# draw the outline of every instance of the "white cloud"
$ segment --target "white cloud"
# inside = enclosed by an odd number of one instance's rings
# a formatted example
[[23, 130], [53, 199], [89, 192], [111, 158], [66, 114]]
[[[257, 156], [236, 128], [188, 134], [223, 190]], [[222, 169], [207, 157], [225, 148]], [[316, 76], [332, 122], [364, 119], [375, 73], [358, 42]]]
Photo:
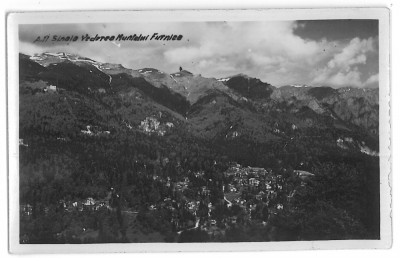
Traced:
[[379, 74], [377, 73], [378, 74], [374, 74], [369, 77], [366, 81], [365, 84], [368, 85], [377, 84], [379, 81]]
[[330, 77], [326, 82], [330, 84], [331, 85], [340, 87], [341, 86], [347, 86], [345, 85], [360, 87], [362, 86], [361, 77], [361, 75], [359, 71], [355, 70], [351, 70], [347, 72], [339, 72], [336, 74]]
[[365, 64], [366, 60], [366, 53], [374, 51], [373, 44], [373, 40], [372, 38], [361, 40], [359, 38], [355, 38], [350, 41], [349, 45], [344, 48], [341, 52], [337, 54], [329, 61], [328, 66], [329, 68], [342, 67], [346, 68], [351, 66], [355, 64]]
[[211, 46], [206, 45], [205, 46], [195, 47], [181, 47], [172, 49], [165, 52], [164, 55], [167, 60], [172, 63], [178, 64], [188, 62], [199, 59], [209, 58], [214, 55], [212, 48], [209, 47]]
[[[325, 40], [318, 41], [306, 40], [301, 38], [293, 33], [293, 29], [297, 24], [294, 22], [283, 22], [261, 22], [225, 23], [219, 26], [214, 26], [214, 24], [197, 27], [197, 33], [201, 35], [197, 40], [198, 44], [195, 46], [182, 46], [164, 51], [164, 57], [167, 63], [189, 67], [188, 69], [193, 69], [195, 73], [201, 73], [205, 75], [217, 77], [232, 75], [227, 73], [233, 70], [266, 80], [265, 81], [280, 85], [292, 82], [300, 77], [300, 70], [298, 74], [293, 69], [297, 70], [300, 66], [302, 70], [306, 66], [310, 68], [317, 63], [326, 57], [321, 55], [322, 50], [330, 43]], [[281, 75], [285, 71], [292, 71], [283, 76]], [[224, 74], [217, 74], [220, 72], [227, 72]], [[276, 73], [281, 73], [278, 77]]]
[[323, 69], [314, 73], [314, 78], [311, 82], [318, 85], [326, 84], [324, 85], [330, 85], [336, 87], [348, 86], [363, 87], [367, 84], [372, 84], [373, 77], [363, 82], [362, 74], [359, 70], [359, 65], [365, 65], [367, 61], [368, 55], [376, 51], [375, 48], [375, 40], [372, 38], [362, 40], [358, 38], [353, 38], [348, 44], [343, 46], [341, 50], [332, 57], [327, 63]]

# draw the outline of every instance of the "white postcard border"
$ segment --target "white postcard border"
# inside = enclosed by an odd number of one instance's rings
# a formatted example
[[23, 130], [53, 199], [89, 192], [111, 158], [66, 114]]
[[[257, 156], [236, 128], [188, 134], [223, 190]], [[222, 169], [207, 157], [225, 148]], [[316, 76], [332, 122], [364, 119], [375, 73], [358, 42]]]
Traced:
[[[392, 243], [391, 196], [391, 166], [390, 83], [390, 10], [386, 8], [326, 8], [324, 9], [274, 9], [252, 10], [183, 10], [155, 11], [102, 11], [44, 12], [10, 13], [7, 18], [7, 24], [8, 110], [8, 117], [9, 201], [9, 250], [13, 253], [48, 253], [139, 252], [216, 251], [258, 251], [291, 250], [328, 249], [355, 249], [390, 248]], [[19, 244], [19, 172], [18, 134], [19, 115], [18, 108], [19, 104], [18, 91], [18, 57], [19, 49], [18, 24], [95, 23], [132, 23], [147, 20], [154, 22], [193, 21], [248, 21], [271, 20], [312, 20], [315, 19], [379, 19], [379, 93], [380, 109], [379, 113], [380, 149], [380, 194], [381, 240], [349, 240], [313, 241], [242, 243], [146, 243], [114, 244], [79, 244], [75, 245], [67, 244], [40, 244], [36, 245], [28, 244]]]

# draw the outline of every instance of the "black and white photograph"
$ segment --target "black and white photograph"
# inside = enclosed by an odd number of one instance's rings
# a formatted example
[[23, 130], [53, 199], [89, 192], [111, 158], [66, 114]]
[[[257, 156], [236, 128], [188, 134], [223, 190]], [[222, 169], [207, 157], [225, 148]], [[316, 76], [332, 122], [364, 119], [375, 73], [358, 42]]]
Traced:
[[[112, 13], [103, 19], [90, 14], [86, 20], [71, 13], [50, 13], [48, 22], [37, 17], [31, 21], [22, 14], [15, 24], [15, 54], [11, 55], [17, 71], [14, 85], [8, 84], [14, 122], [9, 123], [11, 167], [10, 187], [12, 217], [11, 234], [19, 248], [71, 244], [85, 248], [105, 244], [143, 245], [147, 243], [171, 245], [178, 249], [183, 245], [197, 243], [217, 245], [225, 243], [294, 244], [314, 244], [331, 242], [363, 241], [362, 248], [375, 247], [375, 243], [390, 242], [388, 175], [389, 171], [389, 105], [387, 12], [377, 9], [375, 17], [370, 10], [342, 15], [312, 18], [308, 13], [319, 14], [318, 10], [297, 10], [296, 15], [284, 15], [280, 12], [236, 11], [205, 12], [203, 16], [195, 11], [164, 12], [161, 19], [156, 12], [124, 14]], [[288, 249], [282, 244], [278, 249]]]

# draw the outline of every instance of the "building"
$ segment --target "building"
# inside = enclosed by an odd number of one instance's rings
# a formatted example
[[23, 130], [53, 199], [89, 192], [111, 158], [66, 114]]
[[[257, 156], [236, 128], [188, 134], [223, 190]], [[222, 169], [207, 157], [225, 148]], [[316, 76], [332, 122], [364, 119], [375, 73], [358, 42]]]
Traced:
[[205, 187], [202, 187], [201, 194], [205, 196], [209, 196], [211, 192], [210, 190]]
[[307, 171], [299, 170], [294, 170], [293, 173], [298, 176], [303, 180], [308, 179], [315, 176], [315, 175]]
[[265, 192], [261, 191], [256, 195], [256, 199], [259, 200], [263, 200], [261, 199], [265, 196]]
[[44, 88], [43, 89], [44, 92], [56, 92], [57, 91], [57, 87], [53, 85], [49, 85], [51, 86], [47, 86]]
[[23, 139], [19, 139], [19, 145], [22, 146], [28, 147], [28, 144], [24, 143], [24, 140]]
[[254, 178], [250, 178], [249, 181], [249, 185], [257, 187], [259, 185], [260, 181]]
[[33, 206], [29, 204], [22, 204], [24, 205], [20, 205], [20, 211], [23, 215], [24, 216], [28, 217], [32, 215], [33, 210]]
[[89, 125], [87, 125], [86, 128], [86, 130], [81, 130], [82, 133], [88, 135], [93, 135], [93, 133], [90, 128], [92, 127]]
[[83, 205], [87, 206], [91, 206], [95, 205], [95, 200], [91, 197], [87, 198], [83, 203]]

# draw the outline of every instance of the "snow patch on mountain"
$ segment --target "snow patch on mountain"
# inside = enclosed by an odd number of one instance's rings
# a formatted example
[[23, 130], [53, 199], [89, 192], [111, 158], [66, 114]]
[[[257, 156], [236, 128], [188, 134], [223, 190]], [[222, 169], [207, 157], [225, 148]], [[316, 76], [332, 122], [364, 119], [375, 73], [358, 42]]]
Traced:
[[177, 82], [173, 76], [171, 74], [170, 77], [171, 78], [177, 83]]
[[225, 82], [229, 80], [230, 80], [229, 76], [228, 78], [223, 78], [217, 79], [217, 81], [224, 82]]
[[310, 87], [310, 86], [303, 84], [293, 84], [289, 85], [289, 86], [297, 88]]

